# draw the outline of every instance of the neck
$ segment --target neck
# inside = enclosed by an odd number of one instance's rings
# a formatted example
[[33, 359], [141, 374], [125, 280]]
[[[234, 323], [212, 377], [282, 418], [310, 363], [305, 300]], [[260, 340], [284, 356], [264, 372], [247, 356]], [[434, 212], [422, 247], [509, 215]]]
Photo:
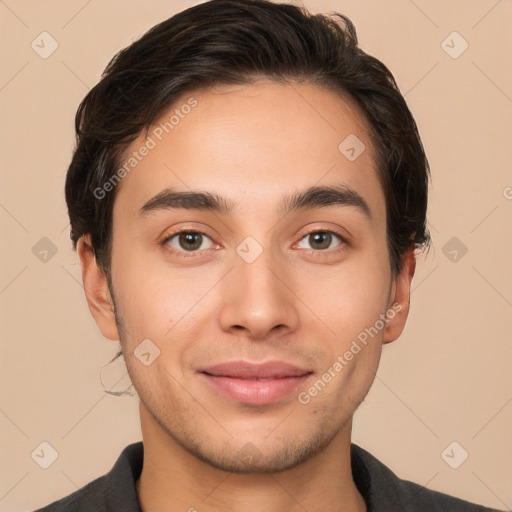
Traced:
[[283, 510], [297, 512], [326, 510], [344, 512], [366, 512], [366, 505], [352, 478], [350, 455], [351, 419], [337, 435], [320, 453], [291, 469], [273, 473], [232, 473], [220, 470], [201, 460], [187, 451], [165, 432], [155, 421], [145, 407], [140, 405], [144, 450], [143, 472], [135, 484], [142, 512], [212, 512], [220, 510], [224, 512], [279, 512]]

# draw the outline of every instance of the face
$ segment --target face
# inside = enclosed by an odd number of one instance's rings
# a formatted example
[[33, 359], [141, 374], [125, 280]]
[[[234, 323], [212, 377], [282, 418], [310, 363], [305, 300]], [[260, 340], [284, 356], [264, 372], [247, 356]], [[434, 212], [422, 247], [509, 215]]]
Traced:
[[[121, 180], [113, 210], [112, 288], [115, 295], [115, 317], [105, 304], [90, 307], [105, 337], [121, 340], [128, 370], [148, 420], [185, 449], [216, 467], [230, 471], [275, 471], [293, 467], [318, 453], [350, 425], [352, 415], [369, 390], [379, 363], [382, 344], [398, 337], [405, 323], [411, 270], [392, 276], [386, 240], [385, 199], [375, 165], [372, 143], [358, 109], [340, 96], [313, 85], [285, 85], [264, 81], [249, 85], [220, 87], [188, 95], [152, 126], [149, 133], [152, 143], [142, 135], [128, 148], [127, 155], [146, 153]], [[177, 109], [180, 113], [166, 130], [161, 127]], [[104, 282], [91, 279], [89, 288], [104, 289]], [[354, 146], [354, 135], [366, 147], [358, 157], [360, 145]], [[352, 145], [337, 147], [350, 135]], [[331, 188], [315, 194], [317, 188]]]

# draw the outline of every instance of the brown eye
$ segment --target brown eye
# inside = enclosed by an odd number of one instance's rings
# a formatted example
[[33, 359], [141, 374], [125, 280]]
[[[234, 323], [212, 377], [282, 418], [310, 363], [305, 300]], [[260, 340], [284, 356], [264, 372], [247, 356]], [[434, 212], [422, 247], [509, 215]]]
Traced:
[[310, 243], [314, 249], [326, 249], [330, 246], [332, 239], [332, 235], [329, 233], [320, 232], [308, 235], [310, 238]]
[[208, 248], [203, 246], [206, 240], [210, 240], [208, 236], [200, 232], [186, 231], [181, 231], [167, 238], [163, 243], [170, 245], [175, 250], [180, 251], [193, 252]]
[[178, 240], [180, 247], [186, 250], [197, 250], [201, 246], [202, 242], [202, 235], [199, 233], [180, 233]]
[[300, 247], [303, 248], [322, 251], [331, 248], [332, 241], [337, 238], [339, 242], [336, 247], [342, 245], [344, 241], [341, 236], [335, 233], [328, 231], [316, 231], [307, 234], [300, 240], [299, 246], [305, 241], [309, 242], [309, 247]]

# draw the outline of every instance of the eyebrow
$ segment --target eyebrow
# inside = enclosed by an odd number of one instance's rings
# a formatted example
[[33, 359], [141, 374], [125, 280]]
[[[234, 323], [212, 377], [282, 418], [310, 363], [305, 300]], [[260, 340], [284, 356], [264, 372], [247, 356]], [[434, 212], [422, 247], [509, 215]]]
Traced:
[[[285, 215], [293, 211], [333, 206], [351, 206], [356, 208], [370, 220], [372, 220], [371, 210], [363, 197], [355, 191], [343, 185], [335, 186], [314, 186], [302, 191], [293, 194], [284, 198], [278, 209], [278, 214]], [[223, 214], [230, 214], [236, 206], [236, 203], [214, 193], [198, 191], [180, 191], [170, 188], [166, 188], [145, 203], [138, 212], [139, 218], [151, 212], [179, 209], [190, 209], [216, 212]]]

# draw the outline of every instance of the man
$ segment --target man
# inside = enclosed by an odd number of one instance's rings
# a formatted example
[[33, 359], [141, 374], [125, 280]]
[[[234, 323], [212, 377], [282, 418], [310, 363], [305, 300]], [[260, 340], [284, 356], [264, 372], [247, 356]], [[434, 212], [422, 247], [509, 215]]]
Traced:
[[80, 258], [88, 304], [102, 334], [110, 340], [119, 340], [132, 383], [138, 393], [143, 441], [126, 447], [111, 472], [42, 511], [305, 511], [482, 511], [490, 509], [401, 480], [365, 450], [351, 443], [352, 416], [369, 391], [379, 364], [382, 346], [399, 338], [407, 320], [416, 249], [429, 247], [426, 215], [429, 168], [415, 123], [387, 67], [358, 48], [355, 28], [347, 17], [313, 16], [295, 6], [258, 0], [213, 0], [184, 11], [155, 27], [112, 60], [98, 85], [86, 96], [77, 113], [77, 146], [66, 179], [66, 198], [72, 227], [71, 238]]

